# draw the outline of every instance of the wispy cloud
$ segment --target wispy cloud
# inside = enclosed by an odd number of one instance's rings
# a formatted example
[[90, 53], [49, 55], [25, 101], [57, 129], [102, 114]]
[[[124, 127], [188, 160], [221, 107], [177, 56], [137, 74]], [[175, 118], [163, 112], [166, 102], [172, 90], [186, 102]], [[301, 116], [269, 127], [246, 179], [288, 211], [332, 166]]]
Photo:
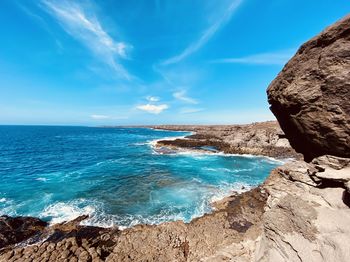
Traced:
[[184, 114], [190, 114], [200, 112], [204, 110], [203, 108], [189, 108], [185, 107], [187, 108], [181, 108], [179, 112], [179, 113]]
[[140, 105], [136, 107], [137, 109], [153, 114], [158, 114], [169, 108], [170, 107], [166, 104], [155, 105], [153, 104], [146, 104], [144, 105]]
[[92, 119], [100, 120], [105, 119], [111, 118], [109, 116], [105, 115], [100, 115], [94, 114], [90, 116]]
[[286, 49], [288, 50], [276, 51], [278, 52], [263, 53], [251, 55], [243, 57], [233, 58], [227, 58], [210, 61], [213, 63], [227, 63], [242, 64], [263, 65], [283, 65], [294, 55], [295, 51], [294, 49]]
[[91, 118], [95, 120], [107, 120], [105, 119], [116, 120], [126, 119], [129, 117], [121, 116], [112, 116], [97, 114], [93, 114], [89, 116], [91, 117], [89, 118]]
[[180, 90], [182, 91], [178, 91], [173, 93], [173, 97], [181, 101], [191, 104], [198, 104], [198, 101], [195, 99], [188, 96], [187, 97], [187, 92], [184, 90]]
[[40, 24], [43, 29], [52, 37], [55, 42], [55, 43], [59, 49], [60, 50], [64, 49], [61, 43], [53, 32], [43, 18], [37, 14], [33, 12], [28, 8], [24, 4], [17, 1], [14, 1], [14, 2], [26, 15], [34, 20], [39, 24]]
[[121, 41], [116, 41], [107, 33], [94, 13], [94, 10], [87, 10], [86, 6], [79, 5], [78, 2], [62, 0], [59, 1], [55, 0], [42, 0], [40, 6], [46, 11], [58, 20], [59, 23], [66, 32], [79, 41], [92, 51], [95, 56], [117, 73], [119, 77], [130, 80], [132, 77], [118, 60], [122, 58], [127, 58], [127, 51], [131, 46]]
[[235, 10], [239, 7], [243, 0], [233, 0], [222, 16], [213, 24], [205, 30], [197, 40], [193, 42], [179, 54], [166, 60], [162, 62], [162, 65], [168, 65], [177, 63], [184, 59], [201, 48], [204, 44], [208, 42], [213, 35], [230, 19]]
[[161, 99], [159, 97], [153, 96], [147, 96], [146, 99], [147, 100], [150, 102], [157, 102]]

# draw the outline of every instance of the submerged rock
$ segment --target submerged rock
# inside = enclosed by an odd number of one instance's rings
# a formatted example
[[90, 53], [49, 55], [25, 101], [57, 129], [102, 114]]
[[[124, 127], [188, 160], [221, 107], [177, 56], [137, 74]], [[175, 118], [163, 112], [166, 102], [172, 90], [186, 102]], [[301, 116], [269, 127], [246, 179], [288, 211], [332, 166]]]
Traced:
[[275, 115], [294, 149], [303, 154], [306, 161], [310, 161], [316, 157], [327, 154], [342, 157], [350, 157], [350, 14], [301, 46], [295, 55], [287, 64], [268, 88], [267, 92], [271, 110]]

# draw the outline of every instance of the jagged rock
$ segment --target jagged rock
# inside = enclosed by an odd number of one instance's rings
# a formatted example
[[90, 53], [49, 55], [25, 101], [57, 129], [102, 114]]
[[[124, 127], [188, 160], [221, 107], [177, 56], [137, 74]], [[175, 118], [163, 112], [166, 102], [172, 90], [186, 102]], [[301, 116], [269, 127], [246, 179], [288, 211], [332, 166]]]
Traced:
[[316, 157], [328, 154], [343, 157], [350, 157], [350, 15], [346, 17], [328, 28], [301, 46], [295, 55], [285, 66], [268, 88], [267, 92], [271, 110], [275, 115], [295, 151], [302, 153], [306, 161], [310, 161]]
[[0, 216], [0, 249], [6, 246], [21, 242], [25, 240], [38, 234], [46, 227], [47, 223], [37, 218], [27, 217], [16, 217]]
[[[324, 156], [313, 161], [313, 163], [322, 163], [322, 170], [315, 164], [310, 164], [300, 161], [290, 163], [273, 171], [263, 186], [268, 192], [267, 208], [263, 217], [263, 233], [257, 243], [255, 253], [250, 261], [276, 261], [280, 262], [297, 261], [325, 262], [330, 261], [347, 261], [350, 255], [350, 250], [347, 243], [350, 243], [350, 226], [348, 222], [350, 218], [350, 211], [347, 199], [349, 194], [345, 189], [345, 183], [349, 173], [343, 172], [347, 167], [340, 164], [338, 169], [334, 169], [334, 163], [343, 163], [350, 160], [331, 156]], [[331, 176], [324, 177], [322, 173], [339, 172]], [[310, 183], [316, 176], [319, 181], [314, 184]], [[290, 176], [290, 173], [295, 173], [299, 176]]]
[[[278, 158], [301, 158], [300, 154], [297, 154], [290, 145], [288, 141], [276, 121], [266, 121], [268, 122], [263, 122], [244, 125], [217, 125], [213, 126], [199, 125], [172, 125], [150, 126], [153, 128], [167, 130], [185, 130], [195, 132], [195, 134], [188, 136], [184, 139], [168, 140], [160, 140], [156, 145], [158, 150], [162, 153], [169, 153], [169, 149], [173, 151], [179, 149], [203, 150], [206, 147], [211, 147], [228, 154], [244, 154], [263, 155]], [[210, 151], [211, 150], [205, 149], [204, 150]]]

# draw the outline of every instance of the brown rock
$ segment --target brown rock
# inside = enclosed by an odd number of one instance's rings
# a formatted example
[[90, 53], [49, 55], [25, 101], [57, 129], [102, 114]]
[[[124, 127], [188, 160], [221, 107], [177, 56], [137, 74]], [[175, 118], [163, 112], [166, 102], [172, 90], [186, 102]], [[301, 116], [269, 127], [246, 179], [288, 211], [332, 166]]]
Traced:
[[21, 242], [30, 238], [38, 234], [46, 227], [47, 223], [37, 218], [27, 217], [16, 217], [0, 216], [0, 249], [9, 245]]
[[267, 92], [271, 110], [275, 115], [294, 149], [303, 154], [306, 161], [310, 161], [316, 157], [327, 154], [343, 157], [350, 157], [350, 15], [346, 17], [328, 28], [301, 46], [295, 55], [287, 64], [268, 88]]
[[293, 158], [300, 159], [300, 154], [297, 154], [290, 145], [279, 125], [276, 121], [269, 121], [242, 125], [172, 125], [150, 126], [156, 129], [183, 131], [184, 130], [195, 132], [196, 133], [183, 139], [169, 140], [160, 140], [156, 145], [156, 150], [162, 153], [172, 153], [177, 150], [185, 149], [214, 152], [215, 150], [230, 154], [246, 154], [261, 155], [279, 158]]

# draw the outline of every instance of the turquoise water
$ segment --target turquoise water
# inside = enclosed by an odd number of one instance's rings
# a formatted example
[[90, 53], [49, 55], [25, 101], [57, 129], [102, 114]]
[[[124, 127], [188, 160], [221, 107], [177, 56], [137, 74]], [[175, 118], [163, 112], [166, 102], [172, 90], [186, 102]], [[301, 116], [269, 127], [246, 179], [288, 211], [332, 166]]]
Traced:
[[14, 126], [0, 126], [0, 214], [36, 216], [53, 223], [69, 220], [83, 214], [89, 214], [91, 218], [84, 223], [106, 227], [116, 225], [126, 227], [141, 223], [155, 224], [167, 221], [182, 220], [187, 221], [211, 211], [210, 203], [228, 194], [234, 190], [256, 186], [264, 180], [272, 169], [281, 163], [268, 158], [226, 155], [220, 154], [203, 154], [191, 152], [167, 153], [158, 152], [153, 148], [154, 140], [169, 137], [183, 136], [190, 133], [184, 132], [160, 131], [141, 128], [102, 128], [80, 127]]

